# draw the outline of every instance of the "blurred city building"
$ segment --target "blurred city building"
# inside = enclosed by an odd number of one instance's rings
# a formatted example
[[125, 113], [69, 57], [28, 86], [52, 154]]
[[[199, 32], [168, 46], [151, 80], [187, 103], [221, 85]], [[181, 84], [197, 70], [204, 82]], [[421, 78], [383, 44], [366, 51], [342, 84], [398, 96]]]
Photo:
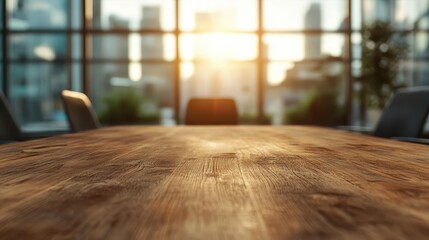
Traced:
[[[35, 35], [24, 33], [12, 34], [9, 39], [9, 58], [20, 62], [9, 66], [9, 98], [13, 109], [19, 122], [24, 125], [32, 123], [36, 124], [43, 123], [57, 124], [65, 126], [65, 117], [62, 112], [59, 94], [62, 89], [67, 88], [67, 67], [65, 63], [51, 64], [45, 62], [57, 59], [65, 59], [66, 55], [66, 37], [53, 34], [41, 34]], [[24, 0], [20, 0], [16, 2], [16, 7], [13, 12], [9, 24], [10, 28], [26, 30], [28, 29], [47, 28], [56, 29], [54, 28], [66, 26], [66, 14], [65, 16], [66, 3], [62, 1], [48, 1], [36, 0], [32, 1]]]
[[[308, 100], [316, 93], [327, 92], [336, 92], [336, 101], [340, 107], [345, 107], [348, 98], [353, 100], [352, 119], [359, 119], [356, 109], [360, 101], [354, 97], [359, 90], [359, 85], [355, 83], [352, 87], [353, 93], [346, 95], [349, 80], [358, 79], [362, 70], [362, 36], [360, 31], [364, 25], [377, 20], [387, 21], [393, 24], [398, 40], [407, 42], [410, 50], [407, 58], [402, 59], [397, 80], [409, 86], [429, 85], [429, 2], [425, 0], [352, 0], [352, 13], [348, 13], [346, 0], [318, 1], [297, 1], [263, 0], [262, 19], [258, 19], [258, 1], [230, 1], [222, 0], [200, 6], [197, 0], [181, 0], [177, 1], [165, 0], [159, 2], [94, 0], [91, 7], [85, 6], [88, 11], [85, 24], [82, 9], [83, 0], [5, 0], [7, 7], [0, 12], [7, 15], [7, 24], [1, 23], [4, 43], [3, 62], [0, 70], [5, 73], [1, 81], [21, 126], [38, 125], [42, 129], [65, 126], [65, 117], [58, 94], [62, 89], [69, 88], [80, 91], [87, 90], [98, 114], [105, 108], [105, 98], [113, 89], [133, 89], [141, 95], [141, 108], [144, 114], [154, 116], [166, 114], [171, 118], [176, 111], [182, 118], [188, 100], [193, 97], [231, 97], [235, 99], [242, 119], [253, 119], [258, 115], [265, 115], [275, 124], [285, 124], [287, 113]], [[262, 111], [257, 105], [260, 97], [264, 103]], [[257, 30], [259, 20], [263, 22], [261, 32]], [[175, 93], [179, 92], [179, 103], [175, 102]], [[238, 53], [247, 47], [244, 57]], [[176, 7], [180, 15], [176, 23]], [[258, 82], [262, 82], [263, 89], [258, 89]], [[258, 45], [259, 36], [262, 40], [262, 46]], [[178, 40], [179, 50], [175, 49]], [[352, 55], [348, 57], [350, 47]]]

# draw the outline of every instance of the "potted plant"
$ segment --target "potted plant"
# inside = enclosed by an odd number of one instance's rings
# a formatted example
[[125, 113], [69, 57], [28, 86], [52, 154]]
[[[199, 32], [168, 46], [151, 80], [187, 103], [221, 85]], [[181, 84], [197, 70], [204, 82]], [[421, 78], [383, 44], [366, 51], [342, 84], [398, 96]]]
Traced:
[[393, 94], [400, 88], [405, 87], [405, 85], [397, 80], [397, 76], [400, 62], [406, 55], [408, 51], [408, 45], [405, 41], [404, 37], [395, 31], [390, 23], [382, 21], [377, 21], [364, 26], [362, 30], [362, 75], [356, 80], [362, 84], [359, 96], [361, 103], [361, 122], [367, 122], [367, 117], [366, 113], [368, 109], [376, 109], [380, 112]]
[[105, 104], [105, 107], [99, 116], [100, 120], [103, 124], [114, 125], [128, 124], [151, 123], [157, 123], [159, 120], [159, 116], [155, 115], [151, 115], [145, 114], [142, 110], [142, 106], [145, 101], [145, 99], [142, 95], [137, 89], [131, 88], [115, 88], [110, 91], [105, 95], [103, 99]]

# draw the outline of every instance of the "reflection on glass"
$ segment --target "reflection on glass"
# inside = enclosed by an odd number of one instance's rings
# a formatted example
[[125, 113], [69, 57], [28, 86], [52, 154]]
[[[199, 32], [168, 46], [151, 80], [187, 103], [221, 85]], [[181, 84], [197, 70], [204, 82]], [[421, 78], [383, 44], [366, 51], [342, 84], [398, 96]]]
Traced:
[[376, 20], [386, 21], [392, 23], [395, 28], [400, 29], [411, 29], [415, 28], [420, 29], [429, 29], [429, 24], [428, 26], [429, 18], [428, 13], [429, 5], [429, 1], [425, 0], [391, 0], [387, 1], [373, 0], [363, 0], [363, 11], [366, 13], [363, 15], [365, 23], [370, 23]]
[[214, 61], [227, 60], [252, 60], [257, 58], [257, 39], [255, 35], [251, 34], [229, 34], [217, 33], [213, 33], [201, 34], [184, 34], [181, 36], [180, 45], [181, 57], [186, 60], [201, 59], [209, 59]]
[[256, 64], [250, 63], [230, 63], [226, 64], [220, 63], [215, 63], [211, 64], [190, 62], [185, 62], [181, 64], [181, 101], [180, 103], [182, 112], [179, 114], [183, 120], [188, 101], [192, 98], [202, 97], [205, 98], [209, 97], [218, 98], [234, 98], [236, 102], [242, 123], [250, 122], [255, 119], [257, 112], [257, 96]]
[[[174, 103], [173, 84], [173, 65], [169, 64], [147, 64], [134, 63], [130, 64], [92, 64], [90, 68], [91, 76], [91, 96], [95, 110], [103, 122], [110, 124], [137, 122], [145, 122], [156, 123], [170, 121], [174, 118], [174, 113], [173, 109]], [[136, 66], [140, 74], [140, 78], [133, 78], [135, 69], [129, 66]], [[164, 113], [173, 111], [172, 116]]]
[[8, 5], [9, 27], [14, 30], [29, 29], [51, 29], [66, 28], [68, 24], [67, 19], [68, 0], [32, 0], [30, 1], [7, 1]]
[[304, 59], [323, 59], [331, 57], [343, 57], [344, 53], [345, 38], [345, 34], [271, 34], [266, 34], [263, 39], [268, 59], [273, 60], [289, 60], [298, 61]]
[[60, 99], [60, 92], [67, 87], [67, 66], [64, 64], [55, 64], [43, 63], [41, 64], [11, 64], [9, 70], [10, 87], [9, 92], [9, 97], [13, 111], [21, 125], [37, 125], [45, 122], [47, 128], [48, 124], [53, 128], [61, 126], [65, 127], [66, 120]]
[[[264, 101], [265, 107], [265, 114], [270, 119], [272, 124], [283, 124], [287, 123], [292, 124], [333, 125], [343, 124], [345, 120], [344, 109], [345, 96], [343, 91], [345, 82], [345, 66], [342, 62], [336, 61], [323, 61], [319, 62], [271, 62], [266, 66], [267, 70]], [[275, 71], [279, 71], [280, 76], [281, 69], [285, 69], [281, 83], [273, 82], [273, 76], [269, 76]]]
[[93, 0], [92, 12], [86, 16], [92, 18], [92, 28], [99, 29], [130, 29], [134, 30], [139, 29], [161, 29], [165, 31], [172, 31], [175, 27], [175, 0], [129, 0], [125, 1], [111, 0]]
[[347, 17], [346, 13], [347, 1], [341, 0], [287, 0], [289, 1], [281, 0], [263, 0], [263, 18], [264, 28], [267, 30], [295, 30], [312, 29], [335, 30], [344, 29], [347, 25]]
[[146, 59], [165, 60], [170, 61], [175, 59], [175, 38], [173, 34], [154, 35], [156, 34], [146, 35], [133, 34], [127, 35], [120, 35], [104, 34], [102, 35], [92, 35], [92, 58], [97, 59], [128, 59], [135, 61]]
[[217, 31], [240, 30], [252, 31], [257, 29], [258, 20], [257, 16], [257, 0], [237, 0], [233, 1], [227, 0], [219, 0], [215, 1], [209, 0], [180, 0], [180, 29], [187, 31], [197, 30], [198, 31]]
[[10, 59], [38, 59], [48, 61], [52, 61], [56, 59], [66, 59], [67, 40], [66, 35], [60, 34], [11, 34], [9, 38], [10, 43], [9, 54]]

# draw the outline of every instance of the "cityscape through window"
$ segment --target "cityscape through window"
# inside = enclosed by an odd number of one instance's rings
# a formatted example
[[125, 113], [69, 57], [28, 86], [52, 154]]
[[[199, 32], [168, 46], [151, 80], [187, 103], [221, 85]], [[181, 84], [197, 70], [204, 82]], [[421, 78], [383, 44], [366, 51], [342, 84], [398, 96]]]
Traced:
[[375, 21], [388, 22], [393, 28], [395, 41], [405, 42], [408, 47], [407, 55], [401, 59], [396, 81], [406, 86], [429, 85], [429, 0], [178, 0], [3, 0], [1, 12], [2, 46], [0, 70], [2, 74], [1, 87], [7, 96], [22, 127], [32, 129], [67, 129], [66, 119], [60, 99], [60, 90], [71, 89], [88, 94], [100, 119], [108, 123], [112, 118], [109, 109], [136, 104], [140, 112], [138, 123], [171, 125], [183, 123], [187, 103], [193, 97], [232, 97], [236, 102], [242, 124], [281, 124], [306, 123], [302, 114], [320, 107], [325, 110], [317, 114], [320, 125], [338, 125], [350, 123], [365, 125], [375, 124], [362, 118], [359, 80], [364, 69], [362, 52], [364, 39], [363, 29]]

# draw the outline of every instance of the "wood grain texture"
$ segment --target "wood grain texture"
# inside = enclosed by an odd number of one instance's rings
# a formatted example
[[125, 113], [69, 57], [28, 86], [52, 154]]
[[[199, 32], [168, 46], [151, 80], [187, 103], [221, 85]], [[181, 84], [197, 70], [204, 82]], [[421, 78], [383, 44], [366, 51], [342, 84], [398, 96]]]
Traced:
[[258, 127], [246, 126], [224, 127], [134, 127], [109, 128], [9, 145], [0, 146], [0, 239], [304, 239], [427, 239], [429, 235], [429, 147], [417, 144], [405, 143], [314, 127]]

